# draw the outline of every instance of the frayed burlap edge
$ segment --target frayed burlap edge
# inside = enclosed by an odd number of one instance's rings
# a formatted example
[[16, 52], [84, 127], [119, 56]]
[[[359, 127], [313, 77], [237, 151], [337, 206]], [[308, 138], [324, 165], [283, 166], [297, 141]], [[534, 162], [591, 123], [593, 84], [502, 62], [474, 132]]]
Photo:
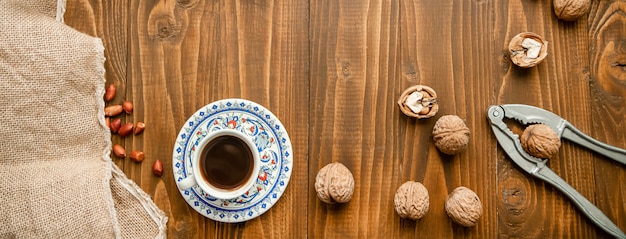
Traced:
[[56, 17], [56, 21], [63, 22], [64, 22], [64, 14], [66, 10], [66, 0], [57, 0], [57, 6]]
[[163, 211], [158, 208], [152, 201], [151, 197], [146, 193], [133, 181], [128, 178], [112, 161], [110, 157], [112, 146], [110, 129], [106, 126], [104, 111], [105, 103], [102, 97], [104, 94], [105, 71], [104, 64], [105, 60], [103, 43], [100, 38], [95, 38], [98, 53], [96, 67], [103, 84], [99, 84], [96, 90], [96, 96], [98, 100], [98, 119], [104, 133], [106, 145], [103, 154], [103, 159], [106, 163], [105, 165], [107, 172], [111, 172], [111, 174], [107, 174], [103, 182], [111, 197], [106, 199], [108, 208], [114, 224], [114, 231], [117, 238], [122, 238], [122, 226], [119, 222], [111, 185], [111, 180], [115, 180], [129, 193], [136, 198], [157, 227], [158, 233], [154, 238], [166, 238], [166, 224], [168, 219]]
[[[107, 80], [104, 78], [105, 72], [104, 63], [106, 59], [104, 53], [104, 46], [100, 38], [94, 38], [97, 54], [97, 60], [95, 66], [94, 66], [98, 73], [98, 76], [103, 83], [97, 85], [96, 93], [94, 97], [98, 99], [98, 113], [97, 117], [103, 132], [105, 145], [103, 152], [103, 157], [102, 159], [105, 163], [106, 172], [112, 172], [112, 161], [110, 156], [112, 145], [110, 131], [106, 125], [104, 113], [104, 108], [105, 104], [102, 98], [104, 94], [104, 83]], [[119, 223], [117, 219], [117, 215], [109, 181], [113, 178], [111, 173], [107, 173], [103, 179], [103, 185], [107, 190], [107, 194], [111, 196], [106, 198], [107, 205], [106, 205], [110, 212], [111, 219], [114, 225], [113, 226], [116, 238], [121, 238], [121, 232]]]
[[112, 170], [113, 180], [115, 180], [139, 201], [144, 209], [147, 213], [153, 220], [157, 226], [159, 232], [154, 238], [166, 238], [166, 224], [168, 219], [165, 215], [165, 213], [153, 204], [148, 202], [152, 202], [151, 197], [146, 193], [133, 181], [126, 177], [126, 175], [116, 165], [112, 165]]
[[[119, 223], [110, 184], [111, 180], [115, 180], [138, 200], [147, 213], [158, 227], [158, 233], [154, 238], [166, 238], [166, 224], [168, 219], [165, 215], [165, 213], [153, 204], [151, 204], [152, 200], [149, 195], [142, 190], [136, 183], [126, 177], [126, 176], [117, 166], [113, 164], [110, 156], [112, 146], [110, 129], [106, 125], [104, 113], [105, 102], [102, 98], [105, 91], [104, 87], [105, 77], [105, 69], [104, 64], [106, 60], [104, 52], [105, 49], [101, 39], [94, 38], [97, 54], [97, 60], [94, 66], [98, 73], [99, 79], [104, 83], [97, 86], [95, 98], [98, 99], [98, 120], [104, 132], [104, 137], [105, 147], [103, 151], [103, 158], [107, 172], [112, 172], [104, 177], [102, 182], [104, 187], [108, 189], [108, 194], [112, 196], [106, 199], [111, 218], [113, 225], [116, 238], [122, 238], [121, 227]], [[64, 16], [66, 9], [66, 0], [57, 0], [56, 21], [64, 22]]]

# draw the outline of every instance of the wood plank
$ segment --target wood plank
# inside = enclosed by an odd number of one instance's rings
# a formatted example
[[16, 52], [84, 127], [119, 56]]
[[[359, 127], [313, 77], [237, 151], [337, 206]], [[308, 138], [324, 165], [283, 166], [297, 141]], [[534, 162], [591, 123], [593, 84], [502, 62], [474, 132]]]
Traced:
[[[626, 136], [623, 131], [626, 126], [626, 67], [623, 67], [626, 63], [626, 2], [620, 1], [602, 1], [593, 3], [589, 18], [588, 38], [590, 49], [589, 55], [590, 67], [590, 104], [592, 131], [586, 132], [600, 141], [621, 148], [626, 148]], [[595, 187], [604, 189], [597, 191], [593, 194], [595, 204], [623, 231], [626, 231], [626, 166], [605, 157], [593, 155], [594, 177], [589, 180], [595, 182]], [[604, 238], [609, 236], [601, 233]]]
[[[407, 133], [403, 137], [408, 146], [404, 150], [405, 160], [404, 165], [412, 170], [404, 178], [423, 182], [430, 194], [430, 210], [425, 217], [414, 223], [407, 223], [403, 228], [404, 235], [427, 238], [429, 234], [447, 238], [459, 237], [486, 238], [495, 235], [497, 222], [496, 215], [496, 180], [495, 141], [486, 120], [485, 113], [488, 106], [495, 103], [493, 97], [494, 77], [499, 69], [499, 48], [498, 41], [494, 41], [491, 34], [484, 34], [495, 28], [492, 12], [495, 3], [491, 1], [417, 1], [407, 0], [401, 1], [402, 69], [403, 76], [402, 87], [418, 84], [431, 86], [438, 94], [440, 110], [436, 116], [427, 120], [409, 120], [403, 119]], [[432, 129], [437, 119], [444, 115], [457, 115], [463, 119], [471, 132], [470, 142], [467, 150], [455, 156], [450, 156], [439, 152], [434, 146], [432, 139]], [[483, 205], [483, 215], [475, 227], [465, 228], [452, 222], [446, 214], [444, 205], [449, 192], [460, 186], [468, 187], [477, 193]]]
[[[154, 195], [155, 203], [166, 212], [169, 218], [167, 227], [168, 235], [175, 238], [192, 237], [202, 233], [203, 225], [202, 217], [189, 207], [178, 192], [173, 175], [168, 173], [172, 166], [171, 157], [174, 141], [182, 123], [202, 105], [203, 101], [209, 101], [206, 94], [201, 94], [199, 88], [209, 85], [194, 74], [183, 76], [183, 70], [197, 68], [199, 55], [212, 53], [201, 52], [198, 48], [200, 36], [192, 34], [196, 29], [192, 26], [205, 17], [202, 13], [191, 16], [187, 12], [206, 8], [201, 3], [192, 8], [184, 8], [173, 1], [148, 2], [144, 1], [134, 1], [129, 4], [129, 55], [127, 85], [132, 89], [131, 96], [135, 106], [134, 117], [143, 119], [146, 125], [146, 129], [143, 134], [143, 141], [131, 141], [133, 147], [141, 147], [146, 154], [146, 160], [141, 164], [126, 163], [121, 169], [149, 194]], [[150, 167], [157, 158], [164, 163], [164, 175], [159, 179], [150, 175]], [[205, 25], [208, 32], [212, 32], [215, 26], [209, 23]], [[183, 42], [190, 44], [189, 48], [183, 47]], [[208, 62], [207, 66], [215, 66], [215, 62]], [[212, 5], [207, 5], [209, 14]]]
[[[286, 192], [274, 207], [259, 218], [242, 224], [217, 224], [217, 236], [251, 238], [263, 237], [272, 238], [306, 238], [306, 221], [298, 219], [307, 213], [307, 192], [308, 146], [308, 87], [309, 83], [308, 70], [308, 41], [307, 2], [303, 1], [221, 1], [220, 24], [220, 42], [218, 47], [224, 51], [220, 53], [220, 65], [221, 73], [217, 87], [223, 87], [224, 92], [232, 91], [238, 83], [241, 91], [235, 94], [262, 104], [276, 115], [287, 128], [294, 148], [294, 166], [290, 182]], [[232, 97], [224, 94], [221, 98]], [[233, 234], [235, 229], [240, 232]]]
[[[314, 238], [364, 238], [399, 237], [397, 227], [377, 225], [397, 224], [393, 203], [393, 195], [400, 181], [398, 150], [402, 144], [396, 137], [400, 132], [399, 115], [395, 102], [401, 91], [397, 83], [401, 79], [398, 70], [398, 17], [399, 6], [397, 1], [311, 1], [311, 86], [311, 114], [310, 141], [309, 196], [308, 236]], [[327, 205], [318, 199], [314, 190], [315, 177], [320, 168], [331, 162], [341, 162], [350, 169], [355, 179], [355, 190], [351, 202], [341, 205]]]
[[[523, 103], [537, 106], [558, 114], [584, 131], [589, 132], [593, 118], [590, 111], [591, 105], [588, 80], [589, 62], [584, 56], [588, 54], [588, 40], [585, 36], [588, 23], [584, 18], [574, 22], [561, 22], [552, 14], [551, 2], [502, 1], [497, 6], [496, 21], [506, 23], [506, 27], [497, 28], [505, 31], [497, 31], [496, 37], [502, 40], [503, 51], [509, 39], [519, 32], [532, 31], [544, 37], [549, 43], [548, 57], [544, 62], [533, 68], [525, 70], [512, 65], [498, 77], [497, 99], [498, 103]], [[521, 233], [530, 238], [541, 238], [550, 237], [558, 238], [575, 236], [586, 238], [605, 237], [561, 192], [540, 180], [533, 178], [516, 167], [499, 150], [498, 161], [498, 186], [499, 200], [498, 205], [499, 217], [498, 230], [501, 237], [518, 237]], [[550, 168], [583, 195], [594, 202], [594, 193], [605, 189], [593, 183], [594, 172], [586, 169], [594, 168], [594, 158], [591, 152], [585, 150], [568, 141], [564, 141], [559, 154], [547, 163]]]
[[[163, 177], [164, 187], [153, 186], [161, 182], [151, 177], [148, 165], [126, 167], [124, 171], [133, 175], [143, 188], [161, 200], [157, 200], [158, 205], [165, 208], [171, 208], [167, 234], [175, 238], [202, 237], [255, 237], [259, 236], [278, 237], [302, 237], [306, 223], [291, 217], [306, 213], [306, 195], [297, 192], [306, 190], [306, 155], [308, 143], [305, 130], [308, 123], [307, 91], [308, 79], [306, 72], [307, 49], [306, 6], [295, 3], [283, 4], [272, 1], [193, 1], [189, 2], [161, 1], [156, 3], [148, 2], [138, 2], [130, 7], [136, 21], [131, 23], [131, 54], [129, 82], [133, 87], [136, 102], [144, 106], [142, 113], [152, 131], [145, 131], [145, 140], [137, 143], [150, 153], [147, 157], [160, 158], [169, 166], [173, 142], [180, 127], [188, 117], [201, 107], [215, 100], [226, 98], [244, 98], [260, 103], [275, 113], [284, 123], [293, 140], [295, 160], [291, 183], [280, 201], [270, 211], [258, 218], [244, 223], [234, 224], [217, 223], [201, 216], [187, 206], [180, 196], [171, 175], [167, 174]], [[284, 226], [267, 228], [266, 224], [279, 224]]]

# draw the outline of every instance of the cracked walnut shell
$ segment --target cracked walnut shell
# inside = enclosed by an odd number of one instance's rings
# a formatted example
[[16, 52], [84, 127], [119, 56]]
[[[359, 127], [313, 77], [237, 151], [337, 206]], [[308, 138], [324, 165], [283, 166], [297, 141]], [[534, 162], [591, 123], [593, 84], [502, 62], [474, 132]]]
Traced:
[[468, 227], [474, 226], [478, 220], [482, 215], [482, 205], [479, 198], [476, 193], [469, 189], [461, 186], [453, 190], [448, 197], [445, 204], [445, 209], [448, 216], [455, 222], [463, 226]]
[[439, 107], [437, 103], [437, 95], [435, 91], [431, 88], [427, 86], [421, 85], [416, 85], [406, 89], [401, 95], [397, 103], [404, 114], [408, 116], [413, 117], [420, 119], [425, 118], [429, 118], [435, 115], [438, 111]]
[[317, 194], [321, 201], [329, 204], [340, 203], [347, 203], [352, 197], [354, 189], [354, 179], [352, 174], [349, 169], [340, 163], [331, 163], [321, 168], [317, 175], [315, 182], [315, 187]]
[[557, 154], [561, 145], [561, 142], [557, 134], [553, 129], [546, 125], [542, 124], [534, 124], [529, 126], [524, 130], [520, 139], [522, 146], [526, 152], [533, 156], [540, 158], [551, 158]]
[[442, 152], [449, 155], [454, 155], [459, 153], [465, 150], [469, 143], [469, 139], [470, 131], [463, 120], [459, 117], [455, 115], [445, 115], [438, 119], [433, 128], [433, 138], [435, 146]]
[[541, 62], [546, 58], [547, 54], [547, 50], [548, 42], [543, 39], [542, 37], [535, 33], [529, 32], [520, 33], [513, 37], [509, 44], [509, 48], [510, 58], [513, 63], [523, 68], [528, 68], [533, 67]]
[[428, 212], [429, 208], [429, 195], [427, 190], [424, 185], [418, 182], [412, 181], [407, 181], [399, 187], [395, 195], [394, 200], [395, 209], [399, 216], [403, 218], [408, 218], [413, 220], [417, 220], [423, 217]]

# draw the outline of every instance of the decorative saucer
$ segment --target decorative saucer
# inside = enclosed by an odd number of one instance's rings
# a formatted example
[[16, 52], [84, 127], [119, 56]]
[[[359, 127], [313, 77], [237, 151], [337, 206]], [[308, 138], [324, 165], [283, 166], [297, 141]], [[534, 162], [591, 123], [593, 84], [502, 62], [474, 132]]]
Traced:
[[282, 195], [286, 188], [290, 179], [293, 161], [293, 155], [291, 143], [285, 128], [274, 114], [259, 104], [244, 99], [224, 99], [209, 104], [194, 113], [187, 121], [178, 134], [173, 151], [172, 161], [174, 177], [177, 182], [191, 176], [193, 172], [190, 158], [200, 140], [210, 132], [226, 128], [238, 130], [251, 138], [255, 143], [261, 159], [261, 166], [255, 184], [245, 193], [237, 198], [225, 200], [215, 198], [207, 194], [197, 185], [185, 190], [178, 189], [182, 196], [192, 208], [205, 217], [218, 221], [231, 223], [247, 221], [261, 215], [271, 208]]

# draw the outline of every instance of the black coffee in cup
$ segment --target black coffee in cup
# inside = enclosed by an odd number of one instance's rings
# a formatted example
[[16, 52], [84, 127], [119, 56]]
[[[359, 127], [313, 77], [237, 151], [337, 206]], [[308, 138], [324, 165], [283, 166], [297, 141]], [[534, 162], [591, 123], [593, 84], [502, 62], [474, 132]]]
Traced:
[[252, 175], [254, 158], [251, 150], [245, 142], [237, 137], [229, 135], [222, 135], [213, 139], [205, 145], [200, 155], [199, 166], [201, 170], [203, 178], [211, 185], [217, 188], [225, 190], [231, 190], [236, 189], [243, 185]]

